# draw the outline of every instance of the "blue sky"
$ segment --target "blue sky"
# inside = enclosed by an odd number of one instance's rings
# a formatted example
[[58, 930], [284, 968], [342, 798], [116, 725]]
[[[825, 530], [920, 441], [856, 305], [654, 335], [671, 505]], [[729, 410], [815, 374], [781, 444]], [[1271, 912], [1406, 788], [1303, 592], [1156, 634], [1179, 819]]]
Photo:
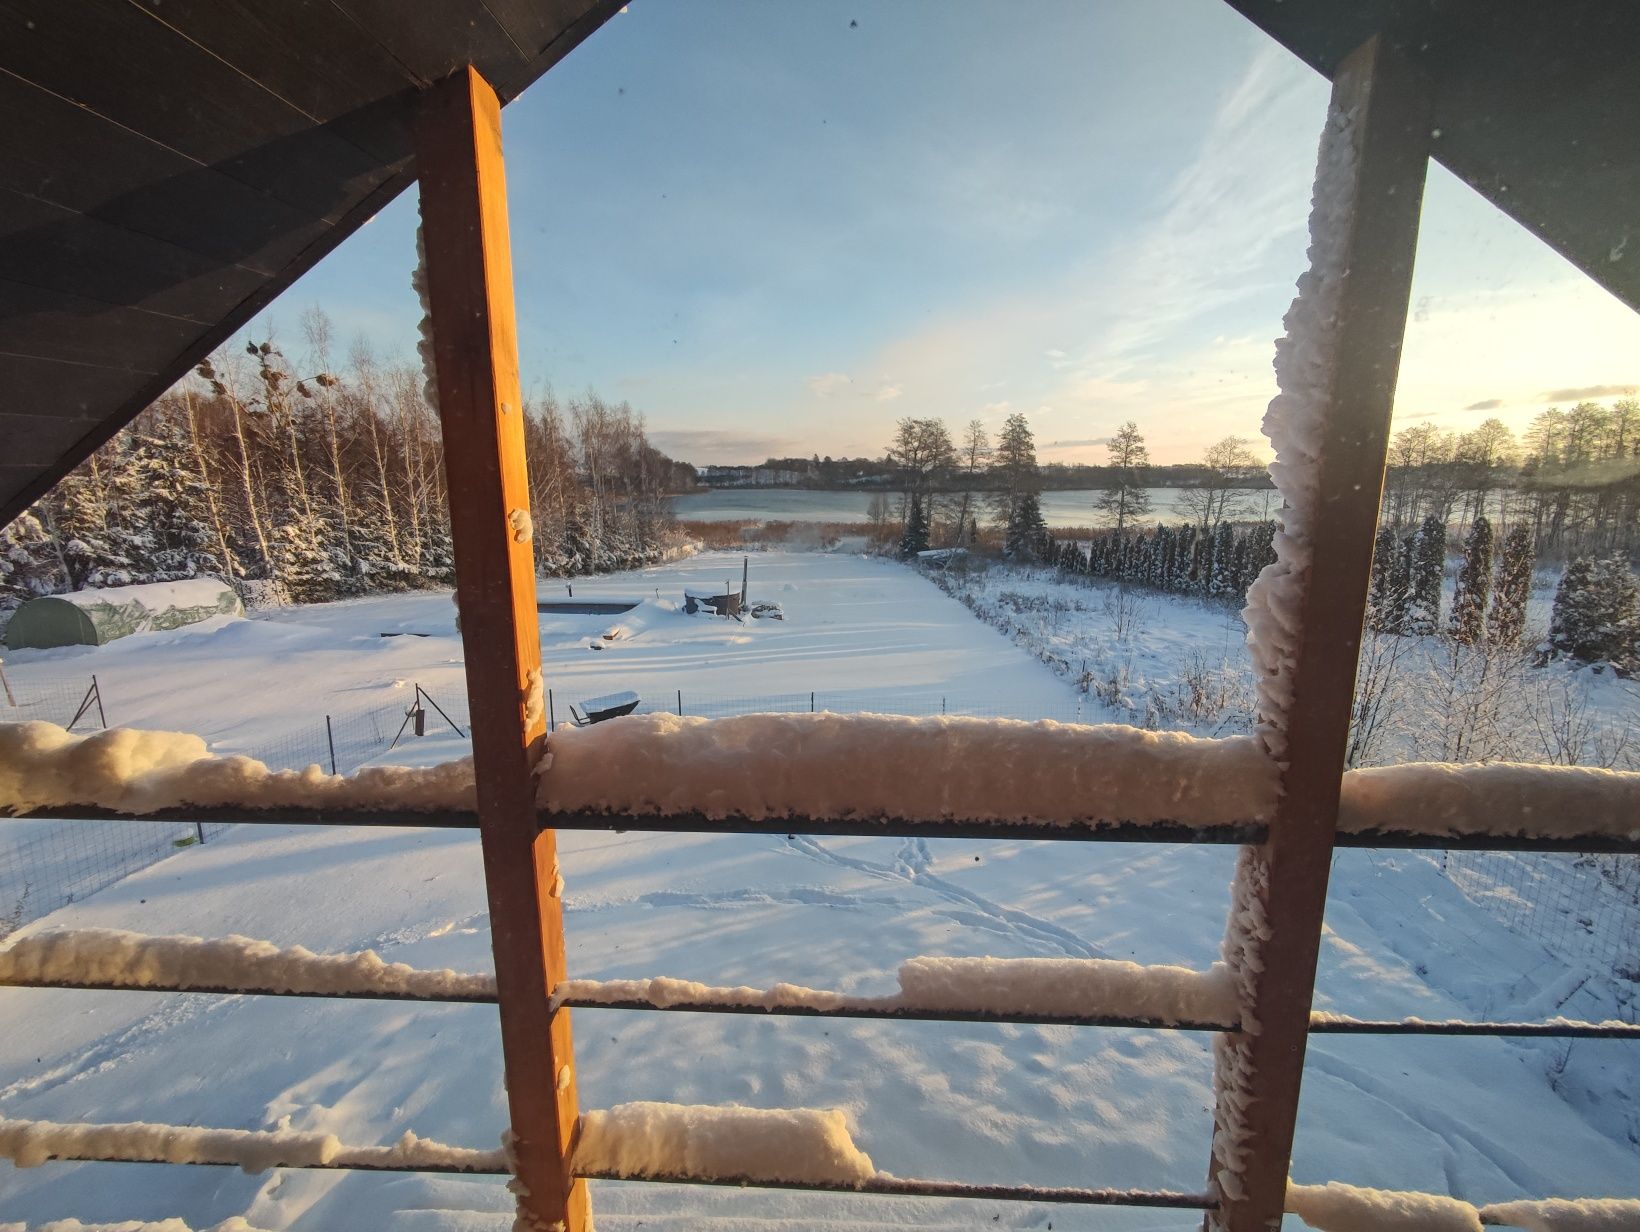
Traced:
[[[899, 416], [938, 415], [954, 426], [1025, 410], [1047, 459], [1102, 461], [1102, 438], [1129, 417], [1148, 434], [1156, 461], [1185, 461], [1230, 432], [1252, 437], [1272, 391], [1271, 346], [1304, 260], [1304, 222], [1327, 85], [1218, 0], [1035, 0], [1030, 6], [945, 0], [846, 5], [775, 0], [637, 0], [504, 112], [522, 366], [526, 385], [630, 401], [663, 449], [690, 462], [757, 461], [770, 454], [880, 455]], [[1640, 320], [1438, 168], [1432, 167], [1397, 418], [1463, 429], [1494, 413], [1520, 429], [1553, 392], [1640, 383]], [[409, 286], [416, 215], [412, 190], [283, 296], [268, 318], [289, 336], [303, 307], [322, 304], [345, 339], [361, 334], [385, 354], [411, 358], [419, 309]]]

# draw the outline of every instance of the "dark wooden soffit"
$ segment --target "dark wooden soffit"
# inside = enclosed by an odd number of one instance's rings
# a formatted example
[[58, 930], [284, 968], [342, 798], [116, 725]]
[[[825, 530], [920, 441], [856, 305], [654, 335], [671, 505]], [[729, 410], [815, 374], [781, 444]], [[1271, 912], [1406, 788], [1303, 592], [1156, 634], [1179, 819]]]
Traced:
[[622, 0], [14, 0], [0, 1], [0, 527], [10, 521], [415, 180], [410, 129], [420, 91], [471, 62], [508, 102], [617, 12]]
[[1330, 80], [1344, 56], [1377, 32], [1385, 32], [1427, 77], [1433, 96], [1433, 157], [1631, 308], [1640, 311], [1640, 12], [1622, 0], [1226, 0], [1231, 6]]

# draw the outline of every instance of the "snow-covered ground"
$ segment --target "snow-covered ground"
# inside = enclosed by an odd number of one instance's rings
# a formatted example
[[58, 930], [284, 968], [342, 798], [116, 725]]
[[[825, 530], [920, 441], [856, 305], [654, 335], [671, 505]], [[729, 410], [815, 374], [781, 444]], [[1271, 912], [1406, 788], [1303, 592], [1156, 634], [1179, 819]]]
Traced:
[[[586, 979], [670, 977], [763, 987], [785, 981], [854, 994], [893, 993], [899, 962], [912, 956], [1106, 957], [1206, 969], [1218, 955], [1233, 855], [1230, 850], [1095, 844], [594, 833], [562, 835], [570, 975]], [[901, 1176], [1200, 1189], [1207, 1165], [1212, 1063], [1205, 1036], [1164, 1031], [715, 1016], [586, 1009], [574, 1012], [583, 1107], [607, 1108], [634, 1100], [846, 1109], [856, 1143], [877, 1167]], [[0, 1116], [322, 1130], [355, 1144], [391, 1143], [407, 1129], [461, 1146], [492, 1148], [505, 1119], [493, 1007], [0, 989]], [[631, 688], [662, 707], [682, 690], [687, 713], [783, 696], [789, 705], [927, 713], [939, 708], [1024, 717], [1130, 718], [1076, 691], [1073, 682], [903, 566], [854, 556], [767, 553], [752, 557], [752, 596], [782, 603], [785, 622], [690, 619], [672, 610], [685, 589], [739, 584], [739, 556], [706, 556], [641, 573], [575, 581], [575, 597], [649, 599], [626, 616], [544, 616], [543, 657], [559, 703]], [[1524, 1196], [1634, 1194], [1640, 1169], [1640, 1052], [1632, 1043], [1330, 1036], [1312, 1041], [1294, 1178], [1435, 1191], [1485, 1203]], [[235, 933], [325, 951], [367, 948], [417, 967], [489, 969], [487, 919], [475, 836], [445, 831], [239, 828], [182, 851], [28, 927], [100, 927], [213, 936]], [[198, 731], [222, 751], [260, 751], [350, 700], [403, 709], [414, 681], [448, 704], [463, 692], [449, 596], [411, 595], [295, 610], [123, 640], [101, 649], [13, 655], [6, 668], [22, 697], [34, 683], [96, 671], [115, 723]], [[1442, 873], [1440, 853], [1364, 852], [1337, 856], [1317, 1005], [1361, 1017], [1620, 1017], [1625, 986], [1574, 967], [1498, 925], [1485, 905]], [[267, 1229], [502, 1229], [511, 1200], [494, 1179], [50, 1163], [32, 1171], [0, 1166], [0, 1219], [184, 1217], [202, 1227], [238, 1214]], [[596, 1183], [593, 1197], [603, 1228], [1196, 1228], [1189, 1214]], [[1158, 596], [1133, 659], [1147, 682], [1173, 679], [1193, 648], [1230, 673], [1246, 671], [1233, 616]], [[1088, 644], [1111, 616], [1084, 590]]]

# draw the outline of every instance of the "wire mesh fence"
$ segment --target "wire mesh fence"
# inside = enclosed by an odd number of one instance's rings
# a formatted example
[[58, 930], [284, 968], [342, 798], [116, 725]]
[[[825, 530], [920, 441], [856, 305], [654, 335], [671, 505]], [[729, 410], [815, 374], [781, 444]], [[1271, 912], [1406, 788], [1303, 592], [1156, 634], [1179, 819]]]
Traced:
[[1536, 942], [1569, 966], [1640, 983], [1640, 857], [1629, 855], [1570, 855], [1479, 851], [1444, 852], [1443, 871], [1468, 897], [1486, 907], [1502, 924], [1518, 935]]

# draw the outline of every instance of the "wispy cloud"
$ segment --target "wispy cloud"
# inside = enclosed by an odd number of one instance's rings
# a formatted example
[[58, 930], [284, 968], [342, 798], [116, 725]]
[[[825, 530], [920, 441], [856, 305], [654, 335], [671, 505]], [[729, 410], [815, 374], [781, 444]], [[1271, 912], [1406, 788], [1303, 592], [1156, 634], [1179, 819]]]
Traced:
[[792, 438], [721, 430], [655, 430], [648, 434], [655, 447], [672, 457], [693, 463], [749, 464], [790, 453], [798, 444]]
[[903, 394], [903, 387], [898, 383], [884, 383], [878, 390], [874, 399], [879, 402], [885, 402], [895, 400]]
[[1504, 405], [1503, 399], [1491, 398], [1471, 403], [1463, 409], [1467, 411], [1482, 411], [1498, 409]]
[[1112, 438], [1106, 437], [1098, 437], [1097, 438], [1058, 440], [1047, 442], [1039, 447], [1043, 450], [1075, 449], [1106, 446]]
[[1620, 396], [1631, 396], [1636, 393], [1637, 385], [1632, 383], [1627, 385], [1615, 384], [1595, 385], [1567, 388], [1546, 392], [1541, 395], [1541, 401], [1548, 402], [1574, 401]]
[[852, 378], [845, 373], [837, 372], [830, 372], [807, 378], [805, 383], [813, 393], [822, 398], [831, 397], [847, 389], [852, 383]]

